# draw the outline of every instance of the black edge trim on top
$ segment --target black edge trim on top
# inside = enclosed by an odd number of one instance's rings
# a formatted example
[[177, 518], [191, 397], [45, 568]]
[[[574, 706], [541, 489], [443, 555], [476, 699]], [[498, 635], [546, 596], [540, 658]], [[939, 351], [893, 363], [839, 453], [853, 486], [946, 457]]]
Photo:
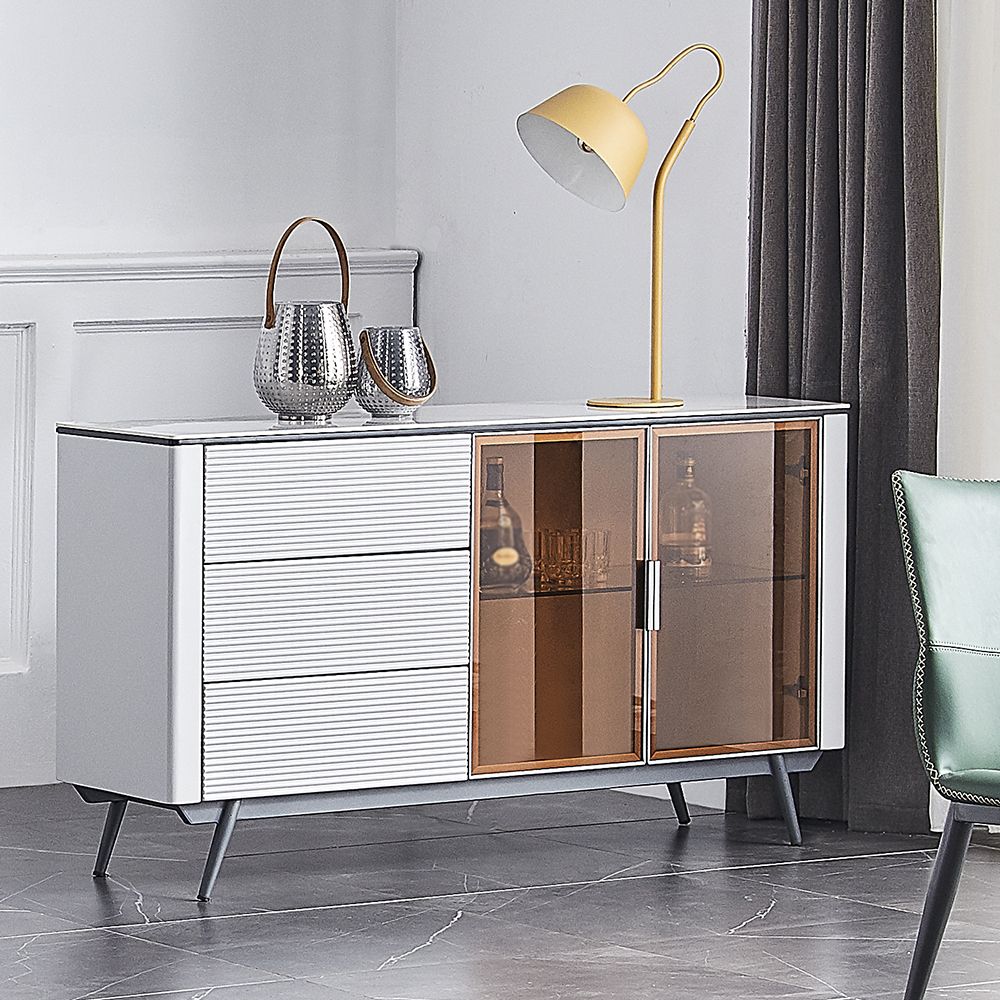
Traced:
[[75, 436], [169, 446], [198, 443], [194, 441], [180, 440], [154, 435], [143, 435], [122, 431], [105, 431], [89, 428], [81, 428], [57, 426], [56, 431], [57, 435]]

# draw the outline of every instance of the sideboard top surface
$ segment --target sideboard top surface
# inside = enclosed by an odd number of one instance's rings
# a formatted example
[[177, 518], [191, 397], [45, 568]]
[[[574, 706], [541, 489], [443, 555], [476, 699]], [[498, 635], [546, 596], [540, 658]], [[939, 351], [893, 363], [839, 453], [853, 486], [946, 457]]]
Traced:
[[787, 419], [849, 410], [849, 404], [754, 396], [690, 397], [683, 407], [667, 409], [607, 409], [587, 407], [583, 402], [489, 403], [432, 405], [421, 407], [412, 418], [400, 420], [375, 420], [352, 404], [325, 423], [279, 423], [276, 418], [258, 416], [184, 420], [164, 422], [150, 421], [106, 423], [62, 422], [56, 425], [59, 433], [172, 445], [189, 444], [210, 444], [437, 433], [498, 431], [526, 429], [663, 425], [720, 420], [757, 419]]

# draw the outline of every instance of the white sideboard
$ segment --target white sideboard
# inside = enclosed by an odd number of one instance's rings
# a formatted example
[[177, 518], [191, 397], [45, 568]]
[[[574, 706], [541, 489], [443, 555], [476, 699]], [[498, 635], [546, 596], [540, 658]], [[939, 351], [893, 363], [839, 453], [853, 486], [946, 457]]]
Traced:
[[[668, 783], [680, 819], [687, 820], [680, 783], [701, 778], [772, 774], [793, 842], [800, 837], [787, 772], [811, 769], [822, 750], [843, 747], [847, 414], [843, 404], [742, 398], [692, 401], [677, 411], [599, 411], [575, 404], [427, 406], [408, 422], [378, 422], [347, 412], [324, 424], [280, 424], [261, 419], [58, 426], [58, 775], [90, 801], [110, 803], [95, 874], [104, 875], [128, 800], [157, 804], [217, 828], [198, 898], [208, 899], [236, 819], [586, 788]], [[554, 585], [538, 565], [524, 583], [506, 592], [481, 588], [479, 530], [487, 459], [506, 461], [510, 502], [524, 520], [524, 542], [537, 563], [545, 530], [584, 535], [596, 525], [605, 546], [598, 569]], [[696, 474], [712, 504], [713, 556], [703, 568], [679, 567], [667, 519], [679, 461]]]

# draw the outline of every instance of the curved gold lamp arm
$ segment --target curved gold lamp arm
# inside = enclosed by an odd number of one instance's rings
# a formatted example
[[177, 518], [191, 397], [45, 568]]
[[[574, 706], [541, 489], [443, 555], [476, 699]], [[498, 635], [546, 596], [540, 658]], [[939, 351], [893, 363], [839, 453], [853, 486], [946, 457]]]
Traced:
[[637, 94], [643, 90], [658, 83], [664, 77], [681, 61], [692, 52], [698, 50], [703, 50], [712, 54], [718, 63], [718, 77], [712, 86], [697, 103], [690, 117], [691, 121], [696, 121], [705, 104], [716, 93], [723, 83], [725, 75], [725, 66], [721, 54], [713, 47], [704, 43], [696, 43], [686, 48], [673, 57], [659, 73], [632, 88], [623, 99], [623, 103], [627, 103]]
[[666, 179], [695, 126], [697, 118], [704, 106], [722, 85], [725, 71], [723, 58], [715, 48], [706, 44], [694, 44], [679, 52], [659, 73], [634, 87], [623, 99], [625, 103], [642, 90], [657, 83], [679, 62], [693, 51], [704, 50], [712, 54], [718, 63], [718, 77], [712, 86], [697, 103], [690, 117], [683, 124], [661, 163], [654, 184], [652, 210], [651, 295], [650, 390], [648, 400], [633, 400], [625, 404], [615, 400], [590, 400], [590, 405], [609, 406], [654, 404], [660, 406], [674, 406], [683, 404], [681, 399], [663, 397], [662, 330], [663, 259], [663, 204]]

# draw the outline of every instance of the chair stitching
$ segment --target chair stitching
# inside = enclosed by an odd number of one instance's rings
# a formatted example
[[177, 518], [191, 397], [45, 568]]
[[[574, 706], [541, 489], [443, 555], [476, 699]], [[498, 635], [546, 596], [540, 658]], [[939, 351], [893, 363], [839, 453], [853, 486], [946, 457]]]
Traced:
[[928, 648], [960, 651], [973, 653], [990, 656], [1000, 656], [1000, 650], [992, 647], [986, 647], [955, 643], [945, 642], [932, 642], [928, 642]]
[[[904, 559], [918, 635], [919, 649], [914, 678], [914, 719], [918, 748], [931, 783], [945, 798], [956, 801], [1000, 807], [1000, 798], [989, 797], [947, 788], [941, 781], [941, 777], [930, 755], [927, 740], [923, 704], [924, 678], [928, 643], [925, 619], [917, 579], [908, 522], [906, 499], [900, 472], [896, 471], [892, 476], [892, 485], [901, 537]], [[968, 482], [977, 482], [977, 480], [950, 479], [949, 481]]]

